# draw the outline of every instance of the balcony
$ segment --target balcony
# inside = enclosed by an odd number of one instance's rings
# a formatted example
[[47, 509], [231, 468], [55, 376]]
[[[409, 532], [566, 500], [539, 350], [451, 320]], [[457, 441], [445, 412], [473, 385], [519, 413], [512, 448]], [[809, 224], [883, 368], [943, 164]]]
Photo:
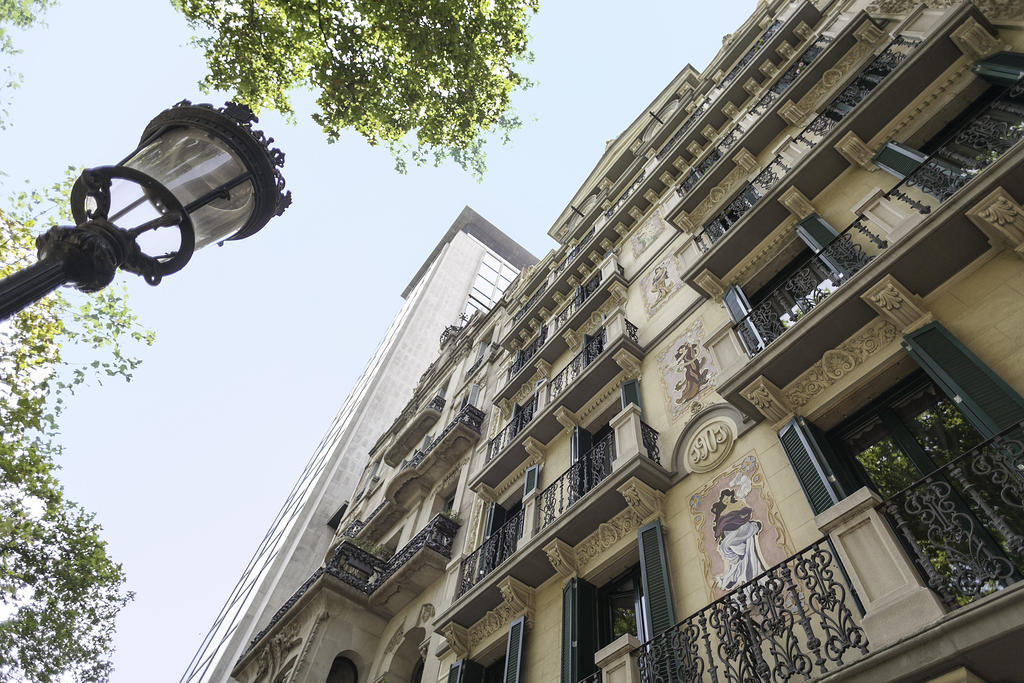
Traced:
[[519, 415], [513, 417], [504, 430], [491, 440], [483, 467], [472, 481], [471, 486], [475, 487], [481, 483], [494, 487], [513, 471], [526, 456], [525, 441], [530, 438], [546, 444], [564, 428], [556, 415], [563, 409], [572, 412], [577, 410], [620, 372], [623, 364], [639, 363], [642, 354], [636, 326], [629, 322], [620, 310], [612, 313], [604, 327], [595, 334], [571, 360], [542, 386]]
[[698, 212], [672, 217], [677, 223], [691, 221], [698, 233], [695, 240], [705, 251], [687, 277], [687, 284], [707, 292], [698, 280], [709, 283], [708, 274], [723, 280], [749, 255], [752, 245], [759, 245], [792, 214], [781, 200], [794, 190], [809, 198], [815, 198], [852, 163], [836, 149], [837, 142], [850, 132], [868, 141], [902, 111], [921, 90], [921, 83], [933, 83], [964, 54], [949, 36], [968, 22], [983, 21], [971, 6], [965, 5], [951, 13], [923, 40], [898, 36], [848, 83], [831, 100], [769, 164], [760, 175], [742, 189], [742, 200], [731, 204], [729, 194], [724, 197], [729, 216], [716, 213], [710, 198]]
[[522, 384], [532, 376], [538, 361], [553, 362], [570, 347], [565, 334], [578, 327], [611, 296], [624, 299], [626, 283], [623, 272], [614, 254], [610, 254], [601, 263], [599, 269], [595, 272], [568, 297], [564, 298], [560, 305], [544, 322], [543, 333], [525, 346], [518, 360], [514, 362], [507, 374], [505, 383], [500, 386], [494, 396], [495, 402], [510, 398], [520, 389]]
[[441, 576], [450, 557], [454, 539], [460, 524], [440, 514], [433, 519], [389, 559], [385, 560], [347, 541], [341, 543], [327, 562], [309, 577], [273, 616], [267, 626], [252, 639], [243, 660], [318, 582], [335, 580], [345, 596], [381, 615], [391, 617]]
[[783, 389], [828, 350], [838, 347], [879, 314], [864, 298], [886, 278], [895, 279], [923, 298], [989, 249], [991, 236], [983, 232], [964, 212], [1000, 187], [1010, 192], [1023, 193], [1020, 170], [1024, 164], [1024, 147], [1018, 143], [1024, 135], [1024, 87], [1011, 89], [970, 118], [904, 179], [887, 191], [863, 200], [857, 218], [825, 247], [805, 260], [791, 275], [765, 295], [733, 329], [752, 361], [720, 381], [720, 393], [742, 410], [758, 414], [746, 396], [752, 382], [758, 375]]
[[422, 492], [423, 487], [428, 488], [438, 481], [479, 439], [484, 413], [473, 405], [466, 405], [434, 440], [422, 450], [416, 450], [387, 483], [385, 490], [385, 498], [403, 508]]
[[522, 510], [460, 562], [452, 605], [434, 624], [439, 630], [452, 623], [467, 629], [482, 618], [502, 600], [497, 584], [511, 577], [529, 586], [537, 587], [556, 573], [544, 549], [554, 542], [574, 546], [593, 534], [598, 527], [627, 508], [627, 499], [621, 490], [625, 485], [646, 487], [663, 492], [670, 486], [671, 476], [661, 465], [657, 431], [641, 421], [639, 408], [630, 404], [611, 420], [613, 432], [594, 444], [577, 462], [548, 480], [542, 468], [540, 486], [524, 498]]
[[445, 406], [445, 399], [440, 396], [434, 396], [431, 400], [406, 422], [382, 456], [385, 463], [392, 467], [399, 464], [403, 456], [422, 441], [424, 437], [438, 420]]

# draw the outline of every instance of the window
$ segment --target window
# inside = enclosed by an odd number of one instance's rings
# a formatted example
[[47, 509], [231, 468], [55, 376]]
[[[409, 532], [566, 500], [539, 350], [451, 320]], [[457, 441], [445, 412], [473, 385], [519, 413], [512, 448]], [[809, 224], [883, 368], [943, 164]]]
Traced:
[[609, 644], [623, 635], [629, 634], [644, 642], [649, 639], [644, 622], [644, 601], [640, 565], [636, 564], [598, 590], [599, 649]]

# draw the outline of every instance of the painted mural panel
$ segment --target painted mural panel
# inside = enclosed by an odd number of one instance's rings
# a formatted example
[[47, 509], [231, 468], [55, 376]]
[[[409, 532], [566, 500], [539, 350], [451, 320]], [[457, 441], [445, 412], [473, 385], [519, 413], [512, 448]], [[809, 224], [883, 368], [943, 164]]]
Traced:
[[679, 336], [675, 338], [657, 358], [661, 377], [668, 401], [669, 411], [674, 420], [683, 415], [690, 404], [711, 389], [719, 371], [704, 346], [705, 334], [702, 320], [697, 320]]
[[717, 599], [787, 558], [792, 553], [783, 522], [775, 505], [756, 457], [751, 454], [693, 494], [690, 499], [690, 507], [696, 529], [700, 555], [711, 601]]
[[664, 230], [667, 224], [659, 209], [632, 234], [629, 240], [634, 258], [639, 258], [656, 240]]
[[641, 281], [641, 289], [643, 293], [645, 308], [648, 318], [654, 314], [676, 293], [682, 288], [681, 268], [675, 256], [669, 256], [653, 267]]

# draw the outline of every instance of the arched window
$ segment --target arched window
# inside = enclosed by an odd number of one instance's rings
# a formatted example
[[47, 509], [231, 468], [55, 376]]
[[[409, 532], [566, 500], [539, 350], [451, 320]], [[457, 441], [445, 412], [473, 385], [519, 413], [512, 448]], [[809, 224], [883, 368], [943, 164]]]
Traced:
[[344, 656], [338, 655], [332, 664], [326, 683], [357, 683], [358, 679], [358, 674], [356, 666], [351, 660]]

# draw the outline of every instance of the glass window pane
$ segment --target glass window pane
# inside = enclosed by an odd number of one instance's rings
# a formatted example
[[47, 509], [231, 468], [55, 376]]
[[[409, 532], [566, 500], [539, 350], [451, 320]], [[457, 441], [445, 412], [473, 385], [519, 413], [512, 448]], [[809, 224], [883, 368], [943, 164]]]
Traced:
[[877, 416], [873, 416], [869, 421], [842, 436], [841, 440], [846, 450], [858, 460], [877, 490], [884, 497], [889, 497], [918, 480], [922, 475], [908, 458], [899, 448], [886, 427]]
[[932, 383], [928, 383], [892, 405], [894, 411], [916, 440], [937, 466], [941, 466], [965, 452], [981, 441], [981, 437], [949, 399]]

